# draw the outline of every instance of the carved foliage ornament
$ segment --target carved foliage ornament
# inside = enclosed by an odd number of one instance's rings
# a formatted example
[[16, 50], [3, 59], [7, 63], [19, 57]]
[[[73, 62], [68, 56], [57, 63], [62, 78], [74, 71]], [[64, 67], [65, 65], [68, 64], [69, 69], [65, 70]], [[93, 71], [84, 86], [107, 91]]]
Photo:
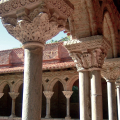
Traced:
[[[21, 42], [24, 43], [33, 41], [43, 43], [43, 45], [46, 41], [47, 40], [51, 39], [51, 38], [59, 33], [59, 31], [64, 30], [64, 26], [63, 27], [62, 22], [63, 24], [66, 22], [62, 20], [55, 21], [53, 20], [50, 21], [49, 17], [47, 13], [40, 13], [38, 16], [33, 19], [34, 20], [30, 22], [25, 20], [21, 20], [16, 23], [12, 22], [15, 21], [13, 18], [7, 18], [3, 19], [5, 28], [6, 28], [9, 33]], [[6, 20], [7, 20], [9, 19], [11, 24], [5, 24]]]
[[69, 5], [63, 0], [9, 0], [11, 1], [7, 1], [3, 2], [5, 1], [0, 2], [0, 16], [4, 16], [8, 14], [9, 12], [9, 14], [17, 10], [22, 8], [23, 7], [27, 8], [28, 6], [30, 9], [30, 6], [34, 6], [35, 4], [38, 5], [42, 2], [44, 2], [47, 6], [47, 8], [54, 9], [58, 12], [62, 14], [61, 15], [63, 14], [63, 16], [69, 17], [73, 11], [74, 10], [70, 8], [74, 6], [70, 5], [69, 3]]
[[43, 91], [44, 94], [46, 98], [50, 99], [52, 96], [54, 92], [50, 91]]
[[120, 68], [118, 67], [113, 68], [103, 69], [101, 73], [103, 77], [103, 79], [104, 77], [106, 81], [112, 81], [112, 79], [114, 83], [119, 77], [120, 75]]
[[73, 93], [73, 91], [62, 91], [66, 98], [70, 98]]
[[12, 99], [16, 99], [18, 97], [19, 93], [11, 92], [9, 92], [9, 96], [10, 95]]
[[96, 69], [101, 68], [102, 68], [103, 62], [104, 64], [104, 59], [106, 56], [106, 52], [105, 52], [101, 49], [95, 48], [97, 49], [94, 49], [88, 52], [82, 53], [77, 53], [79, 52], [75, 53], [70, 53], [70, 55], [76, 64], [77, 69], [78, 71], [85, 70], [90, 70], [96, 68]]
[[[14, 37], [24, 44], [24, 43], [33, 41], [35, 42], [39, 42], [43, 44], [48, 40], [55, 36], [56, 35], [61, 31], [65, 29], [65, 24], [66, 26], [67, 19], [70, 15], [73, 10], [66, 2], [65, 4], [64, 0], [54, 0], [54, 3], [53, 0], [42, 0], [44, 1], [39, 1], [40, 3], [38, 6], [33, 9], [29, 10], [25, 8], [22, 8], [18, 10], [17, 9], [13, 12], [17, 13], [13, 15], [15, 16], [13, 17], [12, 18], [9, 14], [4, 16], [4, 18], [2, 18], [3, 23], [8, 32]], [[13, 5], [15, 9], [17, 6], [17, 2], [18, 0], [15, 1], [13, 0], [14, 1], [10, 4], [14, 4]], [[67, 8], [64, 10], [62, 10], [63, 6]], [[5, 4], [9, 3], [9, 1], [5, 3]], [[49, 2], [50, 4], [50, 5], [48, 4]]]

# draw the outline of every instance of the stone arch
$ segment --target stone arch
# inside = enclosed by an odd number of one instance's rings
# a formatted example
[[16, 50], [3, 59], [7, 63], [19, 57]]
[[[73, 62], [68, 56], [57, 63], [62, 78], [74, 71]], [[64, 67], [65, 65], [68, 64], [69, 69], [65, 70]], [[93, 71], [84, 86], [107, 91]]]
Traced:
[[[103, 19], [102, 22], [102, 29], [103, 35], [111, 44], [112, 49], [110, 50], [109, 50], [108, 54], [108, 58], [110, 58], [115, 57], [113, 58], [117, 57], [117, 48], [116, 44], [117, 40], [116, 42], [118, 34], [117, 27], [116, 23], [114, 19], [115, 17], [113, 11], [110, 6], [111, 5], [106, 4], [103, 6], [102, 13], [103, 18], [101, 19]], [[112, 55], [109, 54], [112, 53]]]
[[0, 84], [0, 93], [2, 93], [4, 89], [5, 86], [8, 85], [10, 89], [11, 92], [12, 86], [13, 85], [8, 84], [10, 83], [6, 81], [2, 81]]
[[[74, 14], [71, 15], [68, 20], [69, 20], [70, 32], [71, 30], [72, 38], [75, 39], [79, 39], [85, 37], [91, 36], [92, 35], [96, 35], [97, 33], [97, 26], [95, 18], [95, 12], [93, 7], [93, 3], [92, 0], [86, 0], [82, 1], [78, 0], [74, 0], [70, 2], [75, 5], [73, 6], [78, 9], [74, 9]], [[78, 15], [77, 17], [75, 16]]]
[[52, 83], [49, 83], [48, 91], [49, 89], [49, 91], [53, 91], [53, 88], [56, 82], [59, 81], [62, 83], [64, 90], [66, 90], [66, 85], [65, 87], [66, 83], [67, 82], [60, 80], [62, 79], [56, 78], [55, 78], [50, 82]]
[[77, 81], [79, 79], [79, 75], [75, 75], [77, 76], [73, 76], [68, 82], [67, 85], [67, 89], [68, 91], [72, 91], [73, 83], [74, 85], [75, 81]]
[[42, 81], [43, 90], [46, 90], [46, 86], [44, 82]]
[[20, 80], [16, 82], [13, 87], [12, 91], [17, 92], [18, 92], [19, 88], [21, 85], [22, 84], [24, 83], [22, 82], [24, 81]]

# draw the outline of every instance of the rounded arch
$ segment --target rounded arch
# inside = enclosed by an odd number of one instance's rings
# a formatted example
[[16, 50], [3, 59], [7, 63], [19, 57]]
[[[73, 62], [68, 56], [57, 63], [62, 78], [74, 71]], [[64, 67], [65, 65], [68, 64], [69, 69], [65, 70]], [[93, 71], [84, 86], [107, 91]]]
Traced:
[[[117, 51], [118, 53], [117, 49], [116, 42], [118, 36], [117, 23], [116, 21], [115, 23], [115, 18], [114, 13], [110, 5], [108, 4], [104, 4], [102, 8], [102, 17], [103, 15], [102, 20], [102, 29], [103, 35], [111, 44], [112, 49], [110, 50], [109, 50], [108, 54], [108, 58], [110, 58], [115, 57], [113, 58], [117, 57]], [[113, 55], [110, 55], [111, 51]]]
[[44, 82], [42, 80], [42, 84], [43, 90], [46, 90], [46, 86]]
[[79, 79], [79, 75], [75, 75], [77, 76], [73, 76], [68, 82], [67, 85], [67, 90], [72, 91], [73, 83], [74, 85], [75, 81], [77, 81]]
[[64, 90], [66, 90], [66, 82], [61, 80], [62, 79], [56, 78], [54, 78], [49, 84], [48, 90], [51, 91], [53, 91], [53, 88], [56, 82], [59, 81], [62, 83]]
[[2, 93], [4, 89], [5, 86], [8, 85], [10, 89], [11, 92], [12, 86], [13, 85], [8, 84], [10, 83], [6, 81], [2, 81], [0, 84], [0, 93]]
[[20, 87], [23, 83], [23, 82], [24, 81], [20, 80], [16, 82], [13, 87], [12, 91], [17, 92], [18, 92]]

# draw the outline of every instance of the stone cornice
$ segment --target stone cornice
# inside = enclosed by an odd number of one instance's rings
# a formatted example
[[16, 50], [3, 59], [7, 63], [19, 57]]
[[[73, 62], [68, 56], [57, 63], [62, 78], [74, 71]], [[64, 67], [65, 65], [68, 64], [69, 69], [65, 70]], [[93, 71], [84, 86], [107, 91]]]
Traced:
[[69, 52], [79, 52], [84, 53], [82, 52], [87, 52], [92, 49], [99, 48], [103, 48], [107, 50], [110, 49], [110, 45], [108, 41], [106, 41], [106, 40], [103, 36], [99, 35], [95, 35], [97, 36], [85, 37], [87, 38], [82, 38], [78, 40], [72, 39], [74, 40], [66, 41], [64, 43], [65, 48], [66, 47]]

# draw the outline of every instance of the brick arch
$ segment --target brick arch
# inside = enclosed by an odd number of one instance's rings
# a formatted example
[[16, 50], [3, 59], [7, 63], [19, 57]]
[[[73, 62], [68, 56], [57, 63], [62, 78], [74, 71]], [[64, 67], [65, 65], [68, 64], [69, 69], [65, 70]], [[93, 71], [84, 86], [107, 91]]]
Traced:
[[[106, 5], [105, 3], [102, 7], [102, 26], [103, 36], [106, 36], [104, 37], [109, 36], [111, 37], [111, 44], [112, 42], [111, 46], [113, 50], [113, 57], [117, 57], [118, 52], [117, 49], [118, 46], [116, 46], [117, 41], [118, 37], [118, 34], [117, 25], [120, 24], [120, 21], [118, 24], [118, 21], [115, 21], [116, 15], [114, 13], [114, 9], [112, 9], [111, 5], [106, 3]], [[104, 21], [105, 17], [107, 22], [107, 26], [109, 29], [110, 30], [106, 33], [104, 33], [105, 28], [104, 25]]]
[[75, 75], [77, 76], [73, 76], [68, 82], [67, 85], [67, 89], [68, 91], [72, 91], [73, 83], [74, 85], [75, 81], [77, 81], [79, 79], [79, 75]]
[[[103, 25], [103, 35], [110, 43], [112, 48], [109, 50], [108, 54], [108, 58], [110, 58], [117, 57], [117, 53], [116, 42], [116, 37], [113, 23], [109, 12], [107, 11], [104, 12]], [[112, 55], [109, 54], [113, 53], [112, 54]]]
[[42, 81], [43, 90], [47, 89], [46, 88], [46, 86], [44, 82]]
[[71, 0], [71, 2], [74, 6], [74, 7], [78, 9], [74, 9], [74, 13], [70, 16], [68, 20], [69, 20], [69, 23], [70, 29], [73, 39], [78, 39], [91, 36], [92, 35], [96, 35], [97, 33], [97, 24], [95, 18], [95, 14], [93, 6], [93, 1], [91, 0], [86, 0], [81, 2], [80, 0]]
[[66, 82], [61, 80], [62, 79], [56, 78], [55, 78], [49, 83], [48, 87], [49, 86], [47, 89], [47, 90], [52, 91], [53, 91], [53, 89], [54, 85], [58, 82], [56, 81], [60, 81], [62, 83], [64, 91], [65, 89], [66, 91]]
[[2, 81], [0, 84], [0, 93], [3, 93], [4, 88], [7, 84], [9, 87], [11, 92], [12, 86], [13, 85], [11, 85], [6, 81]]
[[20, 87], [23, 83], [23, 82], [24, 81], [20, 80], [16, 82], [13, 87], [12, 91], [17, 92], [18, 92]]

